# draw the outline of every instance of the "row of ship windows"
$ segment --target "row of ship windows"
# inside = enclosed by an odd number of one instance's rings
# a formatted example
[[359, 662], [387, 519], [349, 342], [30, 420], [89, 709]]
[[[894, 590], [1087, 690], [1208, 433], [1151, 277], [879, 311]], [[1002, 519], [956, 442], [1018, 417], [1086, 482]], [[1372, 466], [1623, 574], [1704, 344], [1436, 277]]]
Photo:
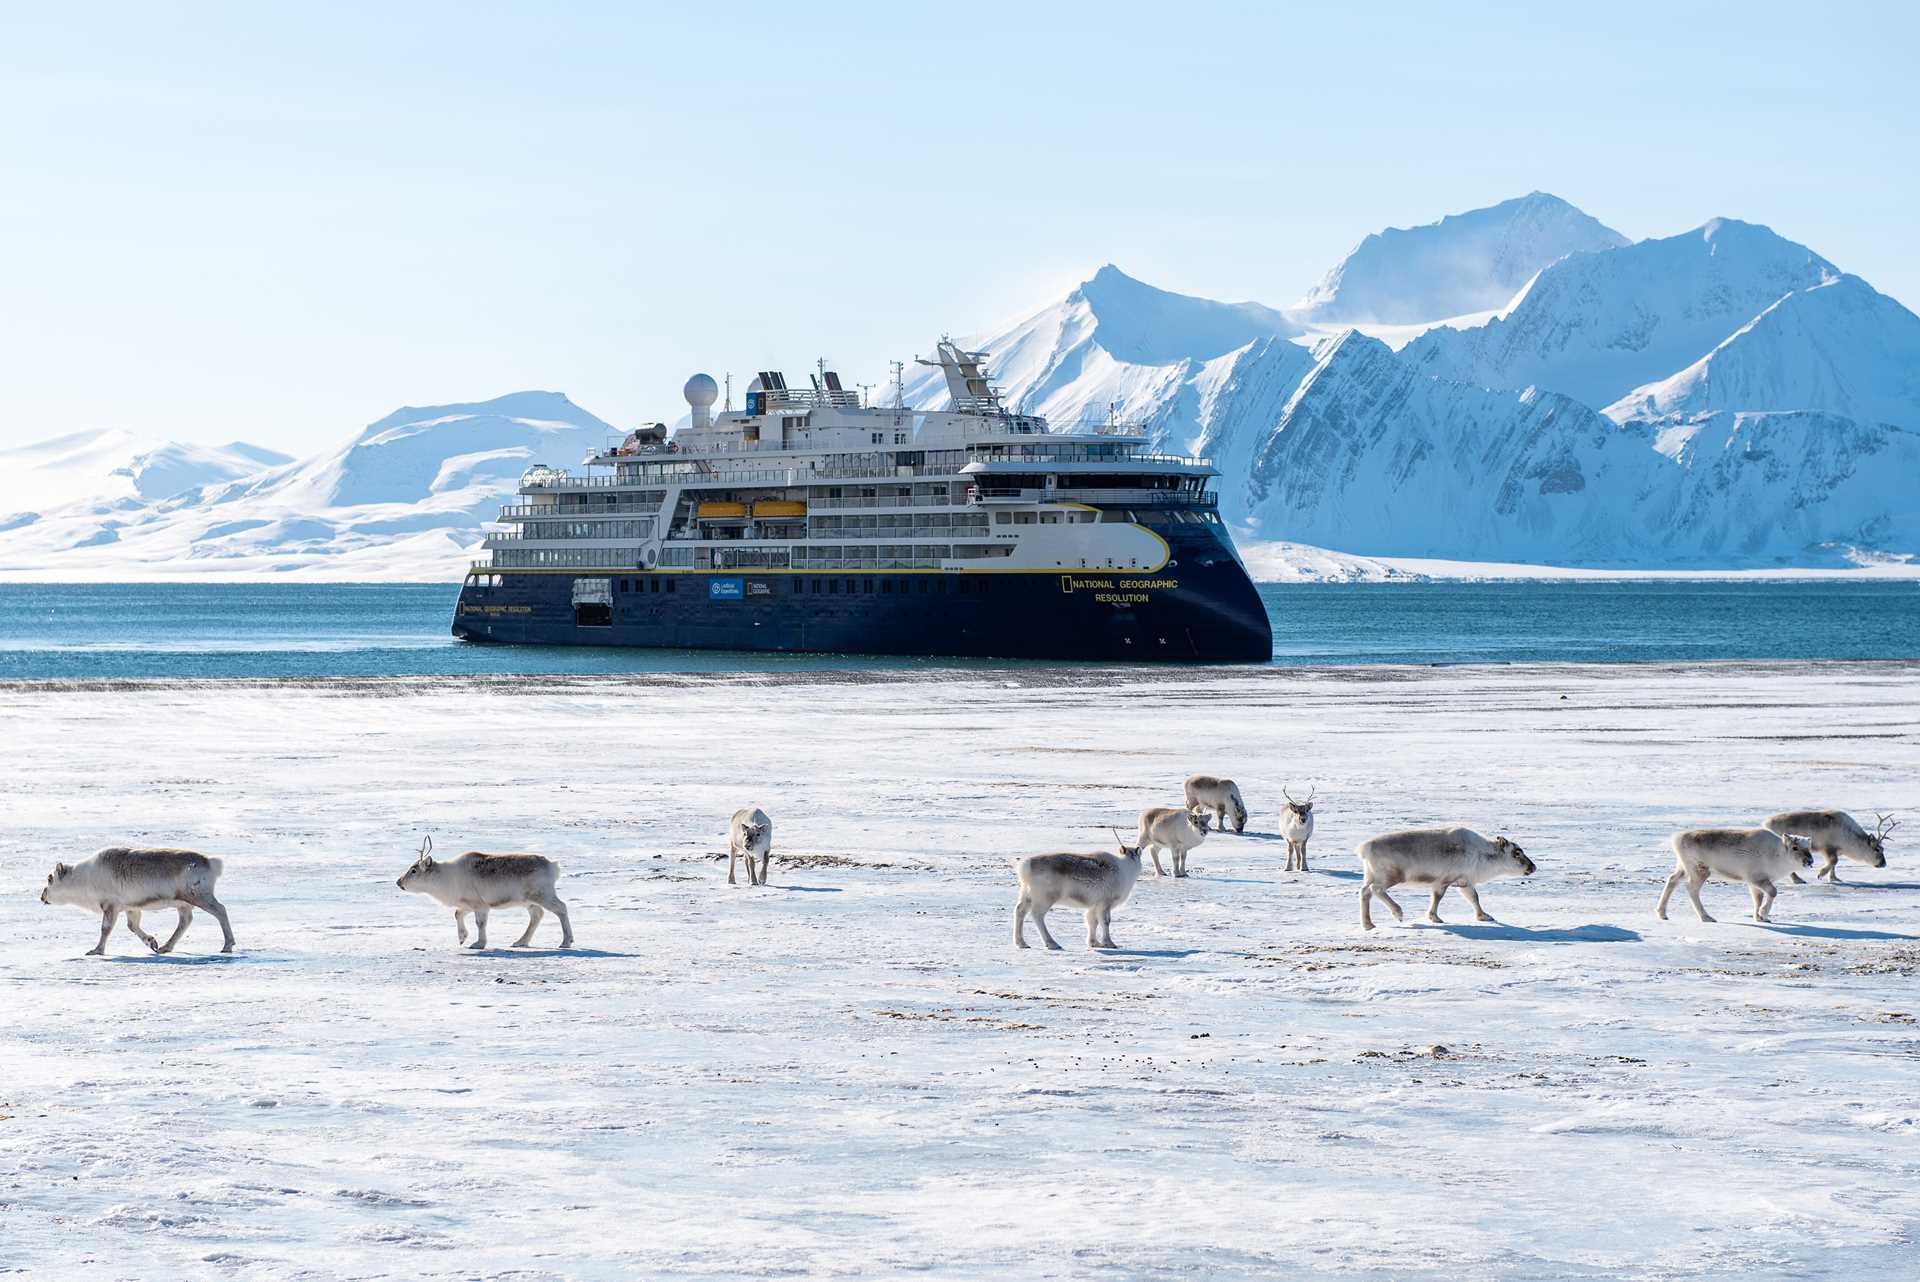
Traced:
[[986, 513], [971, 513], [858, 514], [839, 516], [814, 516], [809, 521], [810, 532], [816, 534], [868, 530], [910, 530], [984, 529], [988, 522]]
[[[794, 577], [789, 579], [789, 593], [793, 595], [922, 595], [987, 595], [994, 581], [987, 578], [925, 576], [912, 578], [862, 578], [832, 579], [817, 577]], [[673, 576], [651, 576], [642, 578], [616, 580], [621, 594], [676, 594], [678, 580]]]

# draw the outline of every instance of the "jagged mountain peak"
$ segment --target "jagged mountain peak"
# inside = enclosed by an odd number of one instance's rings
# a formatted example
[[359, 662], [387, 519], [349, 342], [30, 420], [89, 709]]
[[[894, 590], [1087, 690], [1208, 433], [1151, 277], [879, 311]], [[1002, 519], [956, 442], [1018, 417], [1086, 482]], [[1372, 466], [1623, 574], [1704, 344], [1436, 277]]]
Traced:
[[1083, 306], [1094, 322], [1091, 340], [1117, 359], [1130, 364], [1167, 365], [1189, 360], [1208, 361], [1262, 337], [1297, 334], [1300, 328], [1279, 311], [1253, 302], [1227, 303], [1171, 292], [1142, 282], [1109, 263], [1075, 289], [1059, 306], [1069, 310]]
[[1627, 244], [1626, 238], [1558, 196], [1536, 191], [1494, 205], [1447, 216], [1435, 222], [1411, 228], [1391, 227], [1367, 236], [1304, 297], [1294, 310], [1298, 318], [1316, 323], [1421, 324], [1496, 309], [1508, 302], [1540, 269], [1568, 255], [1615, 248]]

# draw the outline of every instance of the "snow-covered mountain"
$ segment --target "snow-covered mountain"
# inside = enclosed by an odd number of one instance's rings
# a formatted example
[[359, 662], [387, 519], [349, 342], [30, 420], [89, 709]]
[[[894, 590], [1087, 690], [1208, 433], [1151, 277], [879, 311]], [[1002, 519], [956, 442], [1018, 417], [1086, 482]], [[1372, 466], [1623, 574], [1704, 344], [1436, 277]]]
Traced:
[[1367, 236], [1292, 309], [1296, 318], [1319, 325], [1404, 324], [1427, 322], [1500, 308], [1541, 269], [1568, 255], [1617, 248], [1629, 243], [1625, 237], [1555, 195], [1537, 192], [1414, 228], [1390, 228]]
[[0, 521], [45, 507], [83, 499], [108, 501], [127, 498], [158, 500], [207, 484], [243, 476], [292, 461], [286, 455], [243, 443], [212, 447], [156, 440], [116, 428], [71, 433], [25, 446], [0, 449]]
[[1681, 235], [1566, 258], [1540, 271], [1504, 315], [1473, 329], [1434, 328], [1409, 343], [1403, 353], [1423, 373], [1485, 387], [1518, 389], [1533, 386], [1561, 392], [1592, 406], [1607, 406], [1640, 386], [1668, 377], [1701, 358], [1779, 299], [1838, 277], [1838, 269], [1806, 247], [1780, 237], [1765, 227], [1729, 219], [1717, 219]]
[[152, 501], [130, 498], [85, 500], [49, 507], [0, 535], [0, 573], [42, 573], [54, 567], [66, 578], [297, 574], [311, 577], [444, 579], [455, 574], [526, 468], [537, 461], [572, 467], [618, 432], [556, 392], [523, 392], [486, 402], [403, 409], [371, 425], [335, 451]]
[[1494, 390], [1432, 378], [1376, 340], [1353, 333], [1317, 348], [1314, 367], [1282, 410], [1245, 475], [1226, 479], [1228, 505], [1246, 514], [1253, 534], [1368, 556], [1654, 568], [1847, 566], [1885, 551], [1920, 551], [1920, 508], [1911, 481], [1920, 474], [1920, 432], [1815, 413], [1702, 414], [1683, 421], [1617, 424], [1570, 397], [1537, 389]]
[[1920, 428], [1920, 318], [1853, 275], [1842, 275], [1780, 298], [1697, 361], [1669, 377], [1637, 388], [1605, 408], [1617, 420], [1721, 410], [1814, 410], [1868, 422], [1885, 422]]
[[[1249, 563], [1279, 576], [1382, 577], [1402, 572], [1391, 558], [1660, 569], [1823, 567], [1904, 562], [1920, 572], [1920, 318], [1806, 248], [1757, 225], [1721, 219], [1682, 235], [1631, 244], [1564, 202], [1537, 194], [1419, 228], [1369, 237], [1295, 313], [1154, 289], [1110, 265], [1013, 325], [961, 341], [984, 351], [1010, 405], [1047, 415], [1058, 429], [1113, 416], [1144, 425], [1158, 448], [1208, 455], [1221, 473], [1222, 513], [1246, 535]], [[0, 576], [75, 578], [293, 574], [335, 578], [453, 579], [528, 464], [574, 465], [616, 430], [555, 392], [526, 392], [485, 402], [404, 409], [366, 428], [337, 450], [296, 463], [239, 445], [211, 451], [88, 433], [0, 453], [0, 472], [27, 500], [0, 521]], [[938, 408], [946, 392], [936, 373], [918, 370], [905, 387], [908, 403]], [[1484, 324], [1429, 327], [1452, 313], [1491, 302]], [[1372, 319], [1358, 333], [1325, 320], [1343, 312]]]

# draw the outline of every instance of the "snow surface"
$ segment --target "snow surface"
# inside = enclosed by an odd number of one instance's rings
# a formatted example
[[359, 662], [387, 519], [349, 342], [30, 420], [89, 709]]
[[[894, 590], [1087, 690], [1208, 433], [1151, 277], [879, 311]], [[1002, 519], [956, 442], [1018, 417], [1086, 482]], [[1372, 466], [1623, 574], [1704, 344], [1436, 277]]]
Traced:
[[[1783, 888], [1771, 928], [1743, 921], [1736, 887], [1706, 891], [1719, 925], [1651, 914], [1676, 825], [1752, 822], [1785, 804], [1920, 809], [1920, 672], [1910, 665], [1162, 671], [1034, 669], [865, 677], [24, 685], [0, 687], [12, 812], [1, 839], [0, 1256], [25, 1276], [62, 1278], [685, 1278], [786, 1276], [1907, 1279], [1920, 1226], [1920, 881], [1903, 831], [1885, 871], [1845, 865], [1846, 885]], [[1235, 774], [1253, 810], [1248, 834], [1208, 838], [1186, 882], [1144, 880], [1114, 924], [1119, 953], [1091, 954], [1063, 911], [1059, 954], [1011, 947], [1012, 855], [1098, 845], [1197, 768]], [[224, 959], [203, 915], [172, 958], [146, 957], [122, 931], [108, 960], [85, 958], [95, 922], [33, 898], [50, 865], [117, 840], [184, 843], [220, 856], [240, 951]], [[1456, 819], [1518, 838], [1541, 871], [1485, 890], [1496, 925], [1422, 923], [1415, 892], [1406, 925], [1358, 931], [1353, 842], [1388, 825]], [[534, 848], [559, 859], [581, 951], [459, 952], [446, 911], [393, 885], [429, 831], [441, 850]], [[772, 887], [727, 887], [719, 854], [728, 813], [763, 804], [777, 825]], [[1319, 787], [1313, 873], [1286, 875], [1273, 817], [1283, 787]]]
[[1390, 228], [1367, 236], [1292, 309], [1296, 318], [1321, 324], [1416, 324], [1450, 316], [1500, 308], [1541, 269], [1568, 255], [1612, 249], [1629, 244], [1626, 238], [1557, 196], [1537, 192], [1414, 228]]

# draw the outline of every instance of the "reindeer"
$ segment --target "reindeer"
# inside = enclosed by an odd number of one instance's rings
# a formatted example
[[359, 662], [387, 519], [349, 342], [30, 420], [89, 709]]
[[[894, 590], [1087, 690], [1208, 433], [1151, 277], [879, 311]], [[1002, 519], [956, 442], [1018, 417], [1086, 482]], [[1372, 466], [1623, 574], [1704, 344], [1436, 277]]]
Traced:
[[1812, 867], [1812, 853], [1808, 840], [1799, 836], [1782, 836], [1766, 828], [1744, 829], [1701, 828], [1674, 833], [1670, 840], [1678, 866], [1667, 879], [1656, 908], [1656, 916], [1665, 921], [1669, 897], [1683, 879], [1700, 922], [1712, 922], [1700, 899], [1700, 887], [1711, 877], [1745, 882], [1751, 892], [1754, 922], [1769, 922], [1771, 905], [1777, 893], [1777, 882], [1796, 867]]
[[[1836, 863], [1841, 856], [1878, 868], [1886, 867], [1885, 840], [1898, 825], [1890, 815], [1876, 814], [1877, 828], [1871, 835], [1849, 814], [1835, 810], [1809, 810], [1779, 813], [1766, 820], [1764, 826], [1780, 837], [1795, 835], [1806, 838], [1813, 852], [1823, 856], [1825, 862], [1815, 874], [1815, 880], [1824, 877], [1837, 885]], [[1795, 884], [1803, 881], [1797, 872], [1790, 876]]]
[[[729, 884], [736, 884], [735, 869], [737, 861], [744, 856], [751, 885], [766, 885], [770, 854], [772, 825], [769, 817], [759, 807], [737, 810], [730, 821], [729, 840]], [[759, 860], [758, 873], [755, 869], [756, 855]]]
[[1119, 853], [1053, 853], [1022, 857], [1014, 863], [1020, 889], [1015, 912], [1015, 944], [1023, 950], [1029, 947], [1023, 934], [1026, 919], [1031, 913], [1048, 950], [1060, 950], [1060, 945], [1047, 930], [1045, 916], [1057, 903], [1084, 909], [1089, 948], [1115, 948], [1110, 926], [1111, 911], [1128, 901], [1142, 869], [1141, 846], [1128, 846], [1116, 830], [1115, 835]]
[[1194, 813], [1182, 807], [1150, 807], [1140, 812], [1136, 844], [1151, 853], [1157, 876], [1166, 875], [1159, 858], [1159, 850], [1165, 848], [1171, 854], [1174, 878], [1186, 878], [1187, 853], [1204, 840], [1211, 818], [1204, 812]]
[[1232, 780], [1197, 773], [1187, 779], [1184, 786], [1185, 806], [1190, 810], [1212, 810], [1217, 829], [1224, 833], [1230, 820], [1235, 833], [1244, 832], [1248, 816], [1237, 784]]
[[1375, 928], [1370, 913], [1370, 898], [1377, 893], [1398, 921], [1404, 919], [1401, 909], [1386, 891], [1404, 882], [1431, 886], [1431, 898], [1426, 920], [1439, 925], [1438, 908], [1447, 889], [1457, 886], [1473, 908], [1476, 921], [1493, 921], [1481, 906], [1476, 886], [1501, 876], [1531, 876], [1537, 868], [1522, 848], [1503, 836], [1489, 839], [1465, 827], [1402, 830], [1381, 834], [1360, 843], [1356, 850], [1365, 871], [1360, 891], [1360, 922], [1367, 931]]
[[[74, 866], [58, 862], [40, 896], [42, 904], [77, 906], [103, 914], [98, 942], [86, 955], [103, 957], [107, 940], [122, 913], [130, 930], [155, 953], [170, 954], [189, 926], [195, 907], [214, 915], [223, 932], [222, 953], [232, 953], [236, 943], [225, 908], [214, 895], [214, 886], [223, 869], [223, 860], [182, 849], [112, 847]], [[168, 907], [177, 909], [176, 927], [164, 944], [142, 929], [142, 910]]]
[[431, 837], [424, 839], [418, 859], [395, 883], [403, 890], [426, 894], [454, 911], [458, 944], [467, 943], [467, 914], [473, 915], [478, 935], [471, 949], [486, 950], [489, 910], [524, 904], [530, 913], [526, 929], [512, 947], [528, 947], [546, 912], [551, 911], [558, 917], [563, 933], [561, 948], [572, 948], [574, 939], [567, 907], [555, 894], [559, 864], [545, 857], [531, 854], [489, 854], [470, 851], [450, 861], [436, 861], [431, 855]]
[[1307, 844], [1314, 831], [1313, 797], [1317, 790], [1316, 785], [1305, 802], [1295, 801], [1283, 786], [1283, 795], [1286, 799], [1280, 822], [1281, 833], [1287, 842], [1287, 871], [1307, 871]]

